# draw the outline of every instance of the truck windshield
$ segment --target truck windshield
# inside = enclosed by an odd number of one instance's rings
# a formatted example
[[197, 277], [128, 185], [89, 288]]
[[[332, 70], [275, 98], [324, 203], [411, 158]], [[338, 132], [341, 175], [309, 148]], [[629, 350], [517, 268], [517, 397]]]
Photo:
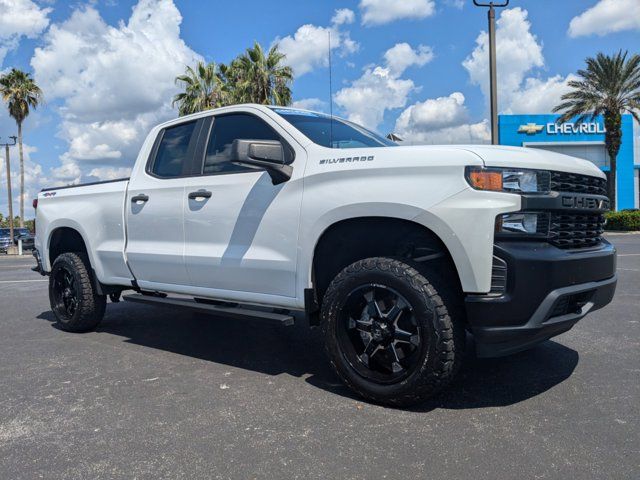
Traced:
[[8, 228], [0, 228], [0, 237], [5, 237], [10, 235], [10, 229]]
[[394, 142], [351, 122], [326, 115], [308, 111], [284, 108], [273, 108], [272, 110], [278, 114], [316, 144], [329, 148], [341, 148], [339, 149], [397, 146]]

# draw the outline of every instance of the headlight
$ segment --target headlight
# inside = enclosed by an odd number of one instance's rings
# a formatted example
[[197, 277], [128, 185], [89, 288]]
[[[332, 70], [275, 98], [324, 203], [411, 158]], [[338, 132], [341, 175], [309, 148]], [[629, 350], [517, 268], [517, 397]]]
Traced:
[[496, 234], [504, 236], [522, 235], [531, 237], [542, 236], [547, 237], [549, 229], [549, 215], [546, 213], [524, 212], [515, 212], [499, 215], [496, 219]]
[[465, 174], [467, 181], [474, 189], [515, 193], [546, 193], [550, 191], [550, 172], [542, 170], [519, 169], [507, 168], [484, 168], [483, 167], [467, 167]]

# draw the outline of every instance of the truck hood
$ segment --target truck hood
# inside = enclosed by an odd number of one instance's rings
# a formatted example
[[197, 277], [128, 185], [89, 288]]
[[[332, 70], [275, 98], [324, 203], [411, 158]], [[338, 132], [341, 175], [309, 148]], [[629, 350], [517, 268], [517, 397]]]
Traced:
[[534, 148], [474, 145], [461, 147], [478, 155], [487, 167], [516, 167], [534, 169], [552, 170], [594, 176], [602, 178], [607, 177], [599, 168], [589, 161], [545, 150]]

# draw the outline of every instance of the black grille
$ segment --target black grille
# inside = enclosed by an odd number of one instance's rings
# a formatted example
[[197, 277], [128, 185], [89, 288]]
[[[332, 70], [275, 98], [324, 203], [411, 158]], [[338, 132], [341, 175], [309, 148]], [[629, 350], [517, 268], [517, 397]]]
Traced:
[[606, 180], [601, 178], [584, 175], [561, 172], [551, 172], [550, 189], [552, 191], [578, 193], [600, 195], [607, 195], [607, 189]]
[[598, 245], [602, 240], [602, 235], [604, 231], [605, 219], [604, 215], [597, 213], [585, 213], [581, 214], [565, 213], [551, 213], [550, 226], [548, 241], [552, 244], [560, 248], [566, 249], [577, 248], [588, 248]]

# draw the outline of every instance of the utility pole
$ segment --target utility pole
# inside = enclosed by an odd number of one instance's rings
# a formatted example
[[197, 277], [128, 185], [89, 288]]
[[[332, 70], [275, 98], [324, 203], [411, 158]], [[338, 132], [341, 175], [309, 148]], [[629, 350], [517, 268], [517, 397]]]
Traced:
[[16, 145], [17, 136], [10, 136], [9, 138], [13, 140], [13, 143], [5, 143], [0, 145], [5, 147], [5, 152], [6, 170], [7, 180], [8, 202], [9, 224], [11, 241], [13, 242], [14, 236], [14, 222], [12, 202], [11, 177], [10, 164], [9, 147]]
[[473, 0], [474, 5], [481, 7], [488, 7], [489, 56], [490, 68], [490, 98], [491, 120], [491, 136], [492, 144], [496, 146], [499, 142], [498, 133], [498, 113], [497, 90], [496, 46], [496, 40], [495, 35], [496, 31], [495, 20], [495, 8], [508, 7], [510, 0], [504, 0], [500, 3], [496, 3], [492, 1], [488, 3], [484, 3], [477, 0]]

